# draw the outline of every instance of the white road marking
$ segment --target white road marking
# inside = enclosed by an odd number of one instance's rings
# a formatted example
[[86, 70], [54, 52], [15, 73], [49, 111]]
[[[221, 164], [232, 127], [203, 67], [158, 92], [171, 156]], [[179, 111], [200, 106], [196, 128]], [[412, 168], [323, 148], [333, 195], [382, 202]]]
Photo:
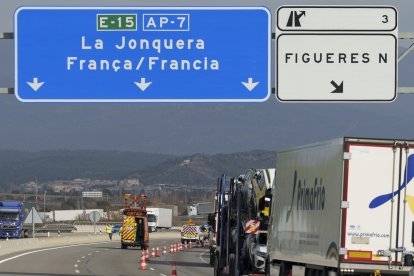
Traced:
[[93, 254], [92, 253], [88, 253], [89, 256]]
[[78, 267], [78, 264], [75, 264], [74, 267]]
[[167, 276], [167, 275], [160, 273], [160, 276]]
[[94, 252], [98, 253], [101, 251], [98, 250]]
[[77, 260], [78, 263], [82, 261], [81, 260]]
[[154, 268], [151, 267], [150, 270], [154, 271]]
[[79, 270], [75, 270], [75, 272], [79, 274], [81, 272]]
[[210, 262], [205, 260], [204, 261], [203, 255], [205, 254], [209, 254], [209, 252], [201, 252], [199, 257], [202, 262], [206, 264], [210, 264]]
[[83, 259], [86, 257], [84, 256], [80, 257]]
[[107, 242], [102, 242], [90, 243], [71, 245], [61, 246], [57, 247], [41, 249], [33, 251], [23, 253], [12, 257], [1, 260], [0, 259], [0, 264], [1, 264], [14, 259], [27, 255], [45, 251], [60, 249], [65, 248], [72, 247], [76, 247], [90, 245], [98, 244], [111, 243], [111, 241]]

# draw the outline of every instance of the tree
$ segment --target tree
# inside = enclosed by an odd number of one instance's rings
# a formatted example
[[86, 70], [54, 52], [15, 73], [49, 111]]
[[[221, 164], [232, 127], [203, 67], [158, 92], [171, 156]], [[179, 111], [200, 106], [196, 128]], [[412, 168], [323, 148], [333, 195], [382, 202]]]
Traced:
[[96, 204], [97, 209], [104, 209], [104, 210], [106, 213], [109, 209], [110, 211], [111, 205], [109, 202], [103, 201], [97, 201]]
[[76, 203], [72, 200], [69, 200], [62, 202], [61, 207], [63, 210], [72, 210], [76, 209]]

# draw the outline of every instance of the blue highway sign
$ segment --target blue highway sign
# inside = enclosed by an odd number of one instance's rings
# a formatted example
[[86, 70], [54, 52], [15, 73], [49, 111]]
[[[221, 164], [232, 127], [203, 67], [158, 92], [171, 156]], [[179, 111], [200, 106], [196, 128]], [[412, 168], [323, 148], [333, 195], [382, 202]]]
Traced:
[[271, 93], [270, 64], [271, 32], [271, 17], [267, 8], [257, 7], [139, 7], [20, 7], [15, 14], [15, 94], [20, 101], [29, 102], [261, 102], [266, 100]]

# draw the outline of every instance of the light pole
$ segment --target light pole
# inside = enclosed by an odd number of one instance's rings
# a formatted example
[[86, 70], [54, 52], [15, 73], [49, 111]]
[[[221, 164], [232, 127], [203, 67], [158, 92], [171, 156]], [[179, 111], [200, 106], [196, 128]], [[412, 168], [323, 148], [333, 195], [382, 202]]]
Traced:
[[44, 191], [44, 195], [43, 206], [43, 222], [45, 222], [45, 199], [47, 191]]
[[35, 178], [35, 208], [38, 209], [39, 209], [38, 206], [38, 187], [37, 178]]

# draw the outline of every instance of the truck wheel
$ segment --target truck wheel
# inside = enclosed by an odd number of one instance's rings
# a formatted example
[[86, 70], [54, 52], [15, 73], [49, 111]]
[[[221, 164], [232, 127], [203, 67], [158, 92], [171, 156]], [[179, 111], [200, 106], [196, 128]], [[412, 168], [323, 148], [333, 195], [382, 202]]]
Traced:
[[127, 249], [129, 247], [127, 245], [123, 244], [121, 244], [121, 248], [123, 249]]
[[184, 244], [184, 241], [186, 240], [182, 239], [181, 240], [181, 244]]

